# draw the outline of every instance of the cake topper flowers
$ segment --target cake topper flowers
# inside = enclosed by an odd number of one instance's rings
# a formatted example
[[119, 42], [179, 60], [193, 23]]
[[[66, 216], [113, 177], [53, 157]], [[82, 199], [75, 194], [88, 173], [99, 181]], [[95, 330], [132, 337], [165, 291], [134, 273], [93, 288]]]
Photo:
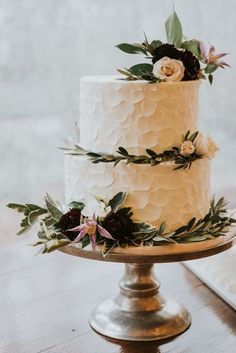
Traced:
[[187, 40], [183, 39], [182, 25], [175, 11], [174, 11], [165, 24], [167, 43], [157, 40], [149, 42], [146, 36], [144, 42], [131, 44], [125, 43], [118, 44], [117, 47], [124, 52], [131, 54], [144, 54], [147, 60], [151, 60], [151, 63], [143, 63], [137, 64], [127, 69], [118, 69], [118, 71], [125, 76], [127, 80], [146, 80], [150, 82], [176, 82], [203, 79], [207, 78], [212, 85], [213, 79], [213, 73], [219, 68], [224, 68], [229, 65], [221, 59], [227, 55], [227, 53], [216, 53], [216, 49], [212, 45], [207, 51], [205, 44], [197, 39]]

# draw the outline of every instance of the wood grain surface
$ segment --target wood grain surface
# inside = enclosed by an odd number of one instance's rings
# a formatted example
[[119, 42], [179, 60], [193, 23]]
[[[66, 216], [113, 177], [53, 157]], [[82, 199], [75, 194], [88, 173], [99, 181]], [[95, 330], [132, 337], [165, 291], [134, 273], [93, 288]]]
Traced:
[[102, 300], [118, 293], [118, 282], [123, 273], [123, 265], [86, 260], [58, 252], [48, 255], [34, 256], [35, 249], [24, 246], [22, 240], [13, 244], [2, 246], [0, 250], [0, 353], [159, 353], [236, 353], [236, 313], [225, 303], [179, 263], [163, 264], [155, 265], [156, 273], [162, 284], [161, 290], [164, 295], [173, 297], [188, 308], [192, 315], [192, 326], [187, 332], [173, 340], [163, 342], [141, 343], [135, 343], [109, 340], [95, 333], [88, 325], [88, 317], [93, 307]]

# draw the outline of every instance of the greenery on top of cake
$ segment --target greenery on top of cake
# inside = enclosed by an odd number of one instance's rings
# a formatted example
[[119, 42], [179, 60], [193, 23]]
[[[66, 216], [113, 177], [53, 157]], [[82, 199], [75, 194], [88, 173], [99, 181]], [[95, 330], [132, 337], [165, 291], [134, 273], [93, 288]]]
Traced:
[[21, 222], [21, 228], [18, 234], [22, 234], [28, 231], [35, 223], [39, 223], [38, 241], [32, 246], [40, 246], [40, 253], [48, 253], [66, 245], [78, 243], [82, 249], [90, 244], [95, 251], [97, 245], [102, 245], [104, 257], [112, 248], [119, 246], [121, 247], [132, 246], [155, 246], [173, 243], [186, 243], [203, 241], [221, 236], [226, 235], [236, 220], [227, 214], [225, 201], [223, 197], [217, 201], [213, 200], [210, 206], [209, 212], [201, 219], [192, 218], [185, 224], [175, 230], [169, 231], [165, 221], [162, 222], [159, 227], [155, 227], [150, 224], [141, 221], [136, 223], [132, 218], [133, 213], [131, 208], [124, 205], [127, 195], [125, 192], [119, 192], [109, 201], [98, 198], [93, 198], [85, 203], [76, 201], [71, 203], [64, 209], [47, 194], [45, 198], [45, 204], [43, 207], [33, 204], [23, 204], [9, 203], [8, 207], [20, 213], [24, 216]]
[[228, 53], [216, 53], [215, 47], [212, 45], [207, 49], [203, 42], [196, 39], [188, 40], [184, 37], [180, 20], [175, 10], [165, 23], [165, 27], [167, 39], [167, 43], [159, 40], [148, 41], [146, 34], [143, 43], [133, 43], [135, 44], [124, 43], [118, 44], [117, 47], [124, 52], [131, 54], [144, 54], [146, 58], [152, 63], [140, 63], [133, 66], [128, 69], [117, 69], [128, 80], [146, 80], [150, 82], [173, 82], [195, 80], [207, 78], [212, 85], [213, 79], [213, 74], [219, 67], [224, 68], [229, 65], [221, 59]]

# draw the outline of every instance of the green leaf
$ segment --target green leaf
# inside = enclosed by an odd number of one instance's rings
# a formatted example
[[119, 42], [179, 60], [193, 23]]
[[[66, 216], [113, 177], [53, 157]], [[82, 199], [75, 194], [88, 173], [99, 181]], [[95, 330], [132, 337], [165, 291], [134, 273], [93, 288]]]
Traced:
[[172, 170], [176, 170], [174, 171], [178, 170], [185, 169], [185, 165], [183, 165], [185, 164], [181, 165], [177, 167], [176, 167]]
[[28, 216], [28, 222], [30, 225], [34, 224], [40, 215], [42, 214], [40, 210], [35, 210], [31, 212], [30, 212]]
[[196, 56], [199, 60], [201, 56], [200, 46], [200, 42], [198, 40], [194, 39], [192, 40], [186, 41], [182, 43], [181, 47], [184, 49], [191, 51], [195, 56], [196, 54]]
[[187, 226], [187, 231], [191, 230], [196, 220], [195, 216], [194, 218], [192, 218], [189, 222]]
[[116, 46], [117, 48], [126, 53], [133, 54], [135, 54], [142, 53], [147, 55], [147, 52], [143, 45], [137, 44], [121, 43]]
[[117, 159], [114, 163], [114, 167], [119, 164], [121, 160], [119, 159]]
[[203, 241], [208, 239], [208, 235], [206, 234], [199, 236], [191, 236], [187, 238], [189, 242], [198, 242]]
[[137, 76], [140, 76], [145, 73], [152, 73], [153, 67], [153, 65], [151, 64], [146, 63], [143, 63], [135, 65], [130, 68], [129, 69], [129, 73], [130, 71], [133, 75]]
[[188, 130], [186, 134], [183, 136], [182, 140], [183, 142], [187, 140], [188, 140], [188, 138], [190, 134], [190, 130]]
[[211, 85], [213, 82], [213, 76], [214, 75], [210, 74], [208, 75], [208, 79]]
[[118, 72], [127, 77], [127, 80], [134, 80], [135, 79], [132, 74], [128, 71], [127, 70], [117, 69]]
[[82, 246], [82, 249], [89, 245], [90, 243], [90, 237], [87, 235], [83, 237], [80, 242]]
[[58, 241], [57, 241], [50, 246], [48, 246], [46, 251], [44, 252], [47, 253], [51, 253], [51, 252], [56, 250], [61, 247], [62, 247], [71, 243], [72, 242], [68, 239], [63, 239]]
[[19, 204], [11, 203], [7, 205], [9, 206], [8, 207], [13, 209], [20, 213], [23, 213], [25, 216], [22, 220], [20, 224], [21, 228], [17, 233], [17, 235], [20, 235], [28, 231], [31, 227], [37, 220], [40, 216], [48, 212], [47, 211], [47, 210], [38, 206], [34, 204], [27, 204], [23, 205]]
[[27, 217], [22, 220], [20, 226], [21, 224], [21, 228], [17, 233], [17, 235], [21, 235], [27, 232], [28, 231], [29, 231], [33, 224], [31, 224], [33, 223], [29, 224], [28, 219], [28, 217]]
[[157, 153], [154, 151], [150, 149], [146, 149], [147, 154], [151, 156], [152, 157], [157, 157]]
[[113, 243], [112, 242], [106, 243], [105, 242], [105, 247], [103, 251], [102, 252], [102, 256], [105, 258], [112, 249], [119, 245], [119, 242], [117, 241]]
[[151, 45], [153, 48], [154, 49], [158, 48], [161, 44], [162, 46], [162, 42], [159, 40], [153, 40], [151, 43]]
[[187, 226], [183, 226], [179, 228], [175, 231], [174, 235], [178, 235], [185, 232], [187, 230]]
[[72, 201], [68, 206], [71, 208], [75, 208], [80, 210], [82, 211], [85, 206], [86, 205], [82, 202], [76, 201]]
[[175, 11], [174, 11], [172, 15], [168, 18], [165, 24], [166, 34], [168, 43], [170, 44], [174, 44], [177, 48], [181, 47], [182, 39], [182, 26], [180, 21]]
[[214, 64], [207, 64], [205, 68], [203, 69], [206, 75], [207, 74], [211, 74], [218, 69], [218, 65]]
[[109, 201], [108, 206], [112, 207], [111, 208], [111, 211], [115, 213], [121, 206], [125, 201], [127, 196], [127, 192], [120, 192], [118, 193]]
[[129, 155], [127, 150], [125, 148], [121, 147], [119, 147], [117, 151], [118, 153], [124, 155], [124, 156], [128, 156]]
[[46, 205], [48, 212], [55, 221], [59, 221], [63, 214], [56, 202], [48, 195], [50, 194], [46, 194], [45, 200], [46, 204]]
[[166, 227], [166, 223], [167, 222], [163, 221], [160, 226], [159, 229], [158, 233], [159, 235], [163, 234], [164, 231]]
[[101, 154], [99, 154], [92, 152], [88, 152], [86, 155], [93, 158], [100, 157], [101, 157]]
[[23, 205], [23, 204], [10, 203], [6, 206], [8, 207], [15, 210], [20, 213], [25, 213], [23, 214], [27, 215], [32, 211], [33, 211], [37, 210], [40, 215], [46, 213], [47, 213], [47, 211], [46, 209], [34, 204], [27, 204]]
[[7, 203], [7, 207], [8, 207], [15, 210], [20, 213], [24, 213], [26, 208], [26, 206], [22, 204], [13, 203], [9, 203], [8, 205]]
[[195, 132], [189, 137], [188, 136], [188, 140], [192, 141], [193, 143], [194, 141], [198, 135], [200, 133], [197, 131]]

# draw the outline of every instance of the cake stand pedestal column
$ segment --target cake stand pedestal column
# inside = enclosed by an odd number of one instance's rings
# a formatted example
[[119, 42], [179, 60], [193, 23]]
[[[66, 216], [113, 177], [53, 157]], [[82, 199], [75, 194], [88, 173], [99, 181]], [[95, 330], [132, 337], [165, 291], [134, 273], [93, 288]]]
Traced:
[[133, 341], [148, 341], [169, 338], [178, 335], [187, 329], [191, 323], [191, 317], [187, 310], [172, 300], [166, 300], [159, 294], [159, 283], [155, 277], [153, 269], [155, 265], [146, 263], [134, 263], [130, 264], [125, 264], [125, 273], [120, 282], [120, 292], [118, 296], [112, 299], [109, 299], [101, 303], [93, 312], [89, 322], [93, 329], [103, 335], [117, 339]]
[[107, 300], [98, 305], [92, 313], [89, 323], [94, 330], [105, 336], [116, 339], [134, 341], [153, 341], [173, 337], [185, 331], [191, 325], [191, 320], [190, 315], [186, 309], [172, 300], [166, 300], [160, 295], [159, 290], [160, 285], [154, 275], [153, 268], [155, 263], [165, 263], [190, 260], [211, 256], [231, 248], [236, 241], [236, 227], [229, 234], [215, 239], [194, 244], [175, 244], [153, 247], [137, 247], [129, 248], [126, 253], [124, 249], [109, 253], [105, 258], [100, 251], [94, 251], [90, 248], [86, 249], [81, 249], [75, 245], [67, 245], [59, 249], [60, 251], [70, 255], [84, 258], [109, 262], [117, 262], [125, 264], [125, 273], [120, 282], [120, 292], [118, 296]]

